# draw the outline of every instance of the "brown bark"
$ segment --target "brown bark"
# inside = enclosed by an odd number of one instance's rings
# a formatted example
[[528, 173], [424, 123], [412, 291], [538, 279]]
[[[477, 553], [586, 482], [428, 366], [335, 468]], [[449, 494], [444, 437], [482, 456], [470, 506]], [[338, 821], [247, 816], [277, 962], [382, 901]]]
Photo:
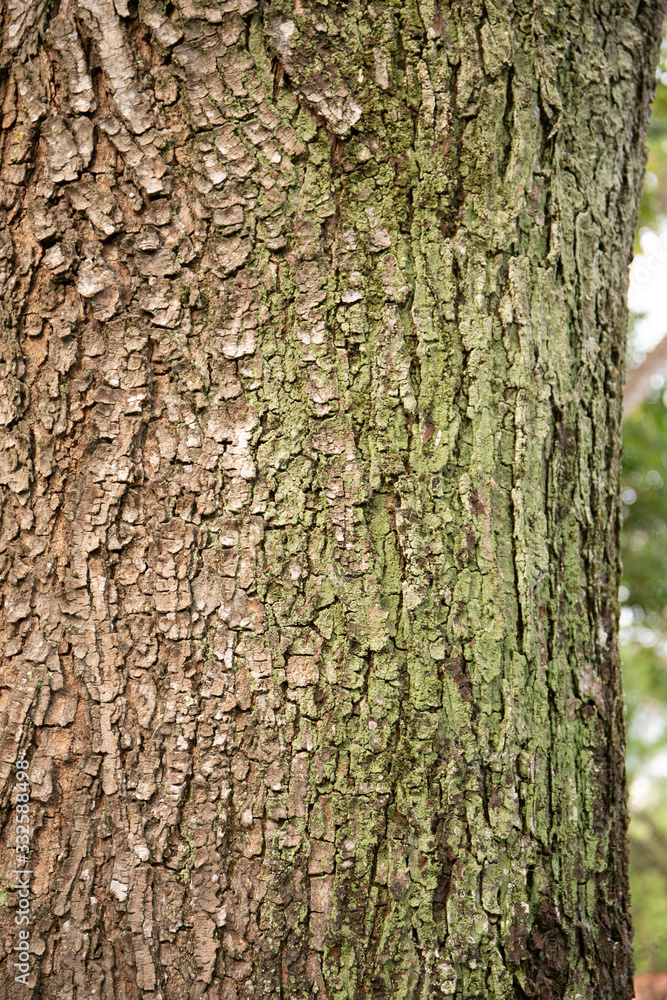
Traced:
[[405, 998], [629, 1000], [632, 990], [625, 843], [622, 708], [616, 642], [618, 455], [626, 286], [662, 3], [631, 2], [386, 4], [176, 0], [10, 0], [2, 21], [2, 210], [1, 569], [6, 656], [2, 676], [2, 998], [28, 995], [13, 973], [17, 935], [15, 762], [31, 761], [30, 989], [43, 999], [401, 1000]]

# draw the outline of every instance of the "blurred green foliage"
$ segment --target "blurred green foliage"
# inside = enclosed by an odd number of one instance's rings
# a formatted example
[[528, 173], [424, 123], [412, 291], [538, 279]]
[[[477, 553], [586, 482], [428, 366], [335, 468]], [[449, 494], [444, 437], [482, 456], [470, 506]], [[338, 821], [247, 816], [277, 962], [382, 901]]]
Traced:
[[[640, 206], [639, 221], [639, 231], [644, 227], [656, 228], [660, 221], [667, 217], [667, 38], [664, 38], [661, 47], [656, 94], [651, 109], [651, 117], [647, 137], [647, 148], [648, 156], [644, 188]], [[636, 245], [636, 252], [640, 248]]]
[[642, 610], [647, 626], [659, 629], [667, 628], [667, 411], [660, 392], [653, 392], [653, 397], [629, 414], [624, 425], [623, 489], [625, 535], [623, 544], [624, 584], [629, 593], [623, 602]]
[[658, 972], [667, 969], [665, 959], [667, 955], [667, 834], [664, 826], [649, 813], [637, 812], [633, 816], [630, 850], [631, 858], [631, 885], [633, 897], [633, 913], [635, 924], [635, 959], [638, 972], [651, 971]]
[[[624, 523], [622, 538], [623, 576], [621, 591], [621, 650], [627, 706], [631, 822], [630, 827], [630, 871], [637, 971], [667, 971], [667, 380], [667, 372], [654, 376], [651, 396], [624, 421], [623, 501]], [[667, 37], [662, 43], [657, 87], [647, 140], [648, 156], [646, 180], [640, 207], [639, 228], [658, 230], [667, 218]]]
[[628, 722], [628, 772], [631, 784], [631, 882], [637, 971], [667, 971], [667, 776], [667, 736], [667, 409], [664, 390], [657, 384], [649, 399], [629, 415], [624, 424], [623, 502], [624, 522], [622, 541], [623, 562], [621, 640]]

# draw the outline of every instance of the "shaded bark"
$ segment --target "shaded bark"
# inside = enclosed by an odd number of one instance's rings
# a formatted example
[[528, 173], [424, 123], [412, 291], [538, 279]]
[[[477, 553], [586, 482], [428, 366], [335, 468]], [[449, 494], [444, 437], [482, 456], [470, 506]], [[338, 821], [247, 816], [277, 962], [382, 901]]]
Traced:
[[[2, 253], [6, 275], [2, 317], [2, 571], [7, 658], [2, 673], [3, 884], [13, 885], [13, 762], [30, 759], [33, 802], [31, 983], [34, 997], [271, 1000], [457, 997], [628, 1000], [632, 994], [626, 861], [622, 707], [617, 647], [619, 433], [628, 263], [644, 162], [642, 147], [662, 13], [661, 2], [490, 3], [423, 0], [375, 6], [302, 0], [155, 3], [151, 0], [13, 0], [3, 12]], [[13, 978], [15, 896], [7, 890], [2, 909], [3, 997], [28, 994]]]

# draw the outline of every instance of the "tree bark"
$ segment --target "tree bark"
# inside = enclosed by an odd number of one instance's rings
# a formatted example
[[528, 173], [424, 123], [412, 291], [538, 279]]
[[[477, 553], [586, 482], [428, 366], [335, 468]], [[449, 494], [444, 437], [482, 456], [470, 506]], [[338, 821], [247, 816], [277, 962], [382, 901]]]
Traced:
[[386, 3], [231, 0], [9, 0], [2, 25], [2, 264], [2, 579], [6, 658], [2, 676], [2, 998], [28, 996], [16, 973], [16, 761], [30, 760], [30, 996], [63, 1000], [261, 1000], [425, 1000], [432, 997], [629, 1000], [633, 989], [626, 867], [623, 713], [617, 647], [619, 433], [625, 344], [627, 270], [643, 171], [643, 141], [663, 11], [660, 0], [570, 0], [569, 4], [417, 0]]

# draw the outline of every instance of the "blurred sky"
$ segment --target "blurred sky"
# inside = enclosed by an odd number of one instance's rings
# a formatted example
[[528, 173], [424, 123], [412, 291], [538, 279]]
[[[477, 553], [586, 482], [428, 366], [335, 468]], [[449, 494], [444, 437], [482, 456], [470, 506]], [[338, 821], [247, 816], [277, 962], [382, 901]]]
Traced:
[[663, 221], [657, 233], [644, 228], [641, 234], [641, 252], [634, 257], [630, 270], [630, 283], [628, 300], [631, 311], [645, 316], [636, 322], [634, 329], [635, 345], [637, 349], [647, 352], [653, 348], [667, 332], [667, 221]]

